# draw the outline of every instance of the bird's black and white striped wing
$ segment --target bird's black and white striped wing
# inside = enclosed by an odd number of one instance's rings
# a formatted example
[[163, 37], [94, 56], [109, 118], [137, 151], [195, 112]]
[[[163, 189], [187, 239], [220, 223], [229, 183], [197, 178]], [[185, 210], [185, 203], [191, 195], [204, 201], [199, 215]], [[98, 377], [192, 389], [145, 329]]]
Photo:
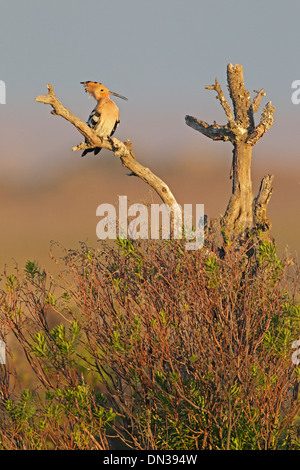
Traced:
[[114, 134], [116, 130], [120, 123], [120, 120], [119, 120], [117, 121], [116, 121], [114, 126], [111, 132], [110, 137]]
[[[94, 109], [91, 113], [88, 119], [87, 124], [90, 128], [96, 130], [97, 126], [98, 124], [99, 126], [100, 118], [100, 113]], [[102, 148], [96, 147], [95, 148], [83, 150], [85, 151], [82, 153], [82, 157], [84, 157], [87, 153], [92, 152], [94, 152], [95, 155], [99, 153], [101, 149]], [[88, 145], [89, 142], [87, 138], [85, 138], [85, 143], [87, 143]]]
[[90, 128], [94, 129], [96, 128], [98, 123], [99, 123], [100, 117], [100, 113], [94, 109], [90, 115], [88, 119], [87, 123]]

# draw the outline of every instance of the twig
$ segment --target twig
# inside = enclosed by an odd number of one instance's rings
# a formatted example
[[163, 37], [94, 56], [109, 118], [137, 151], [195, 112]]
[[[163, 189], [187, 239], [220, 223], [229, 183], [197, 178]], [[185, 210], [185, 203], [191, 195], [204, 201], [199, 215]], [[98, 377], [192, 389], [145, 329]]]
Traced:
[[218, 82], [217, 77], [215, 80], [215, 84], [213, 85], [207, 86], [204, 88], [210, 90], [214, 90], [218, 93], [215, 99], [219, 99], [221, 104], [228, 119], [228, 123], [233, 123], [234, 119], [232, 111], [230, 106], [226, 99], [224, 94], [219, 83]]
[[252, 105], [253, 113], [256, 113], [258, 111], [262, 97], [266, 96], [266, 94], [264, 89], [263, 87], [260, 91], [254, 90], [255, 93], [257, 93], [257, 96], [253, 98]]
[[266, 209], [269, 201], [271, 197], [273, 191], [273, 187], [274, 175], [267, 175], [263, 177], [261, 182], [260, 187], [258, 194], [254, 199], [253, 204], [253, 212], [254, 222], [255, 226], [261, 228], [271, 230], [271, 224], [270, 220], [266, 216]]
[[208, 137], [215, 141], [219, 140], [224, 141], [232, 141], [235, 137], [232, 131], [229, 127], [216, 124], [210, 125], [204, 121], [203, 121], [192, 116], [187, 115], [185, 118], [186, 124], [190, 127], [200, 132], [207, 137]]
[[254, 146], [258, 141], [269, 129], [273, 124], [274, 122], [273, 114], [274, 116], [275, 107], [271, 105], [271, 102], [268, 102], [264, 108], [262, 112], [260, 123], [255, 128], [251, 134], [247, 137], [246, 143], [251, 145]]

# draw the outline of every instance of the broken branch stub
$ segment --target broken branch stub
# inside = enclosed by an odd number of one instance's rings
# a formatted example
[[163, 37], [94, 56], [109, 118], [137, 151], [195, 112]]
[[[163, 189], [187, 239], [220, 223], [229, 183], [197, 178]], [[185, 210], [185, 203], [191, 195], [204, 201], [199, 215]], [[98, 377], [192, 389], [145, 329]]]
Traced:
[[55, 94], [52, 86], [48, 84], [48, 95], [40, 95], [35, 98], [37, 102], [51, 105], [53, 109], [50, 113], [62, 117], [76, 127], [79, 132], [88, 140], [89, 144], [82, 142], [78, 145], [72, 148], [73, 151], [81, 150], [89, 148], [100, 147], [112, 151], [121, 161], [123, 165], [131, 171], [131, 175], [134, 175], [140, 178], [154, 189], [164, 203], [173, 209], [175, 213], [181, 209], [167, 184], [152, 172], [149, 168], [145, 167], [138, 162], [132, 150], [132, 143], [128, 140], [124, 143], [115, 138], [103, 139], [98, 136], [87, 124], [73, 114], [66, 108], [62, 104], [57, 98]]
[[253, 147], [258, 141], [270, 128], [274, 122], [273, 115], [276, 108], [269, 102], [264, 106], [259, 124], [255, 127], [254, 115], [258, 110], [262, 99], [266, 94], [264, 88], [259, 91], [255, 90], [256, 95], [252, 101], [249, 91], [244, 86], [243, 66], [228, 64], [227, 71], [228, 90], [233, 106], [233, 112], [216, 78], [215, 83], [204, 88], [216, 91], [218, 99], [224, 111], [228, 121], [225, 125], [214, 124], [210, 125], [203, 121], [191, 116], [185, 116], [186, 124], [213, 140], [230, 141], [233, 146], [232, 171], [232, 194], [225, 213], [221, 220], [221, 225], [227, 237], [233, 236], [236, 232], [245, 231], [252, 231], [258, 229], [268, 232], [272, 225], [266, 216], [266, 210], [272, 191], [273, 176], [269, 175], [263, 179], [260, 191], [257, 197], [253, 199], [252, 190], [251, 170], [252, 152]]

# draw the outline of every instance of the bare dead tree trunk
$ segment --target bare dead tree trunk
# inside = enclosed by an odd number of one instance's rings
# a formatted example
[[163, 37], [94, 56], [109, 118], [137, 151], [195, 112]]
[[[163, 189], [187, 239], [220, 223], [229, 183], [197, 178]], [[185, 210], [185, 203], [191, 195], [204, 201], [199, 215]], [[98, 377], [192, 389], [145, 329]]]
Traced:
[[233, 145], [233, 154], [231, 175], [232, 181], [232, 194], [225, 213], [221, 220], [221, 225], [227, 237], [231, 237], [234, 233], [252, 231], [268, 232], [272, 224], [266, 216], [267, 205], [272, 193], [273, 176], [268, 175], [263, 178], [258, 195], [253, 199], [252, 188], [251, 171], [252, 151], [253, 147], [272, 125], [275, 108], [269, 101], [262, 111], [260, 122], [256, 127], [254, 121], [254, 114], [258, 111], [261, 99], [265, 94], [264, 88], [260, 91], [255, 91], [256, 95], [251, 102], [250, 92], [245, 89], [243, 73], [243, 66], [228, 64], [227, 69], [227, 78], [229, 94], [233, 104], [233, 112], [216, 78], [215, 84], [205, 87], [209, 90], [215, 90], [228, 120], [227, 125], [218, 125], [215, 121], [212, 126], [192, 116], [186, 116], [186, 124], [206, 136], [214, 140], [230, 141]]
[[102, 139], [85, 123], [73, 114], [66, 108], [62, 104], [57, 98], [55, 94], [52, 86], [48, 84], [48, 95], [40, 95], [36, 97], [36, 101], [42, 103], [51, 105], [53, 109], [50, 114], [61, 116], [76, 127], [81, 134], [88, 139], [90, 145], [83, 142], [77, 146], [72, 148], [73, 151], [82, 150], [88, 148], [101, 147], [109, 150], [113, 152], [115, 156], [119, 157], [123, 165], [131, 171], [130, 176], [136, 176], [140, 178], [154, 189], [166, 205], [172, 208], [175, 215], [178, 211], [181, 215], [181, 209], [167, 184], [163, 181], [148, 168], [140, 164], [133, 153], [132, 148], [132, 143], [128, 140], [124, 143], [115, 138], [106, 139]]

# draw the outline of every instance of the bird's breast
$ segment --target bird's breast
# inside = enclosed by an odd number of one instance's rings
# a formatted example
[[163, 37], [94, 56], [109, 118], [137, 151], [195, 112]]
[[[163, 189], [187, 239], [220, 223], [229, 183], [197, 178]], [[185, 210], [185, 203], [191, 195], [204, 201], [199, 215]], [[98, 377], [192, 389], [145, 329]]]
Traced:
[[119, 121], [119, 110], [115, 103], [110, 100], [103, 103], [100, 102], [96, 107], [94, 111], [94, 116], [90, 118], [95, 124], [94, 128], [97, 133], [100, 137], [106, 137], [110, 136], [115, 129]]

